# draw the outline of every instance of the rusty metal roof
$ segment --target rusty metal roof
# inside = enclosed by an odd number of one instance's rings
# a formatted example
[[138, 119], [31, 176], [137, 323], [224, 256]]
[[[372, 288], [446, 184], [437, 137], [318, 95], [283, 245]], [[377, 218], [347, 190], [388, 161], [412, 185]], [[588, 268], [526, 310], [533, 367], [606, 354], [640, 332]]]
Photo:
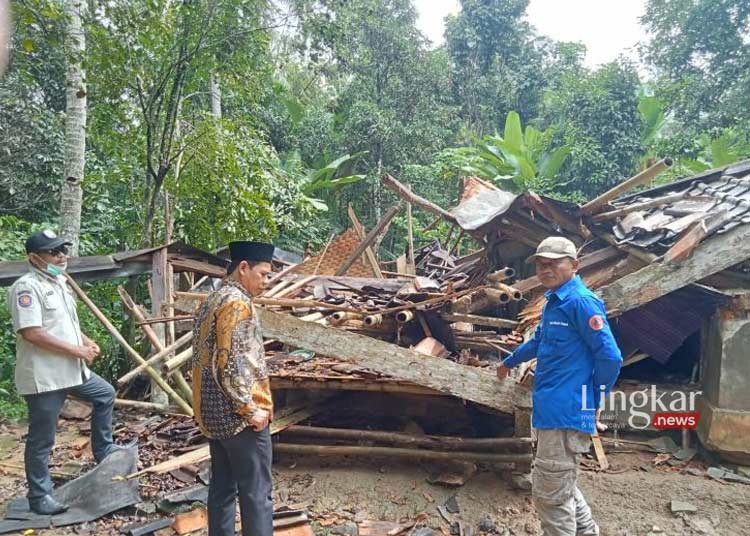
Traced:
[[633, 211], [601, 224], [610, 228], [618, 241], [654, 251], [663, 252], [674, 244], [683, 234], [698, 222], [706, 222], [707, 235], [724, 233], [740, 225], [750, 223], [750, 159], [673, 183], [618, 199], [611, 204], [614, 210], [633, 208], [642, 203], [669, 196], [669, 200], [657, 206]]

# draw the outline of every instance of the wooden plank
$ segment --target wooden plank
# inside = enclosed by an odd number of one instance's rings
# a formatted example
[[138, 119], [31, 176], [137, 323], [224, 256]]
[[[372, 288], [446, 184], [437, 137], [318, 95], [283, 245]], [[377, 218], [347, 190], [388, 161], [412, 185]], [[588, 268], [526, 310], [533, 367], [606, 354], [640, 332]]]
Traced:
[[453, 224], [457, 223], [456, 217], [446, 210], [418, 195], [411, 192], [405, 185], [401, 183], [389, 174], [386, 174], [381, 177], [381, 182], [384, 186], [392, 191], [406, 202], [419, 207], [426, 211], [441, 217], [447, 221]]
[[[384, 277], [382, 272], [376, 255], [371, 246], [367, 246], [365, 250], [365, 257], [376, 277], [381, 279]], [[366, 237], [365, 229], [359, 220], [351, 204], [349, 204], [347, 209], [348, 215], [357, 234], [360, 240], [364, 240]]]
[[591, 436], [592, 443], [594, 447], [595, 454], [601, 470], [607, 470], [609, 467], [609, 463], [607, 458], [602, 444], [601, 439], [597, 433]]
[[624, 193], [638, 186], [645, 184], [672, 165], [672, 159], [665, 158], [627, 180], [617, 185], [603, 194], [581, 207], [580, 212], [585, 215], [591, 214], [610, 201], [620, 196]]
[[713, 236], [702, 243], [701, 247], [696, 249], [690, 262], [677, 264], [669, 263], [653, 263], [614, 282], [598, 289], [598, 293], [604, 300], [608, 309], [614, 313], [622, 313], [650, 302], [673, 291], [717, 273], [750, 258], [750, 225], [741, 225], [726, 233]]
[[[414, 249], [413, 227], [412, 204], [408, 202], [407, 207], [407, 268], [406, 273], [411, 274], [416, 274], [415, 254]], [[410, 186], [409, 189], [411, 191]]]
[[[127, 476], [128, 479], [136, 478], [145, 474], [152, 473], [163, 474], [187, 465], [196, 464], [200, 463], [210, 458], [209, 446], [202, 447], [187, 453], [170, 459], [166, 461], [138, 471]], [[325, 408], [325, 402], [302, 408], [291, 408], [284, 412], [279, 414], [270, 425], [271, 435], [274, 435], [293, 425], [301, 422], [316, 414]]]
[[451, 322], [464, 322], [477, 325], [490, 326], [501, 328], [514, 329], [518, 327], [519, 322], [501, 318], [492, 317], [468, 314], [452, 313], [441, 313], [441, 317], [445, 320]]
[[512, 414], [516, 405], [529, 405], [528, 394], [518, 390], [514, 382], [498, 382], [493, 374], [447, 360], [426, 355], [372, 338], [340, 330], [302, 321], [292, 316], [275, 313], [264, 309], [258, 309], [258, 314], [265, 336], [277, 339], [286, 344], [357, 364], [398, 379], [407, 381], [464, 399], [472, 401], [503, 412]]
[[347, 378], [297, 377], [291, 376], [279, 377], [271, 375], [271, 385], [273, 390], [288, 389], [311, 390], [333, 390], [389, 393], [398, 394], [410, 394], [422, 396], [448, 396], [447, 394], [428, 388], [417, 385], [395, 381], [364, 379], [366, 378]]
[[368, 234], [365, 238], [335, 272], [335, 276], [343, 276], [348, 270], [364, 252], [367, 247], [371, 245], [385, 228], [389, 225], [391, 221], [401, 209], [401, 204], [399, 203], [389, 209], [385, 215]]
[[192, 259], [188, 259], [177, 256], [171, 255], [169, 257], [169, 262], [176, 272], [191, 272], [209, 276], [210, 277], [222, 278], [226, 276], [226, 268], [221, 266], [214, 265], [209, 263]]

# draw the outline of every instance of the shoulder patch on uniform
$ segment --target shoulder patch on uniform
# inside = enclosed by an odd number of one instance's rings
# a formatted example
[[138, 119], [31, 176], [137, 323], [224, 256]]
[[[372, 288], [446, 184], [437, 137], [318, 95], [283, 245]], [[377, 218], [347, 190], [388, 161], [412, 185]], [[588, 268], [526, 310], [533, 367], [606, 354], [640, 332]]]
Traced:
[[18, 296], [17, 300], [19, 307], [28, 308], [33, 304], [33, 299], [31, 293], [23, 293]]
[[591, 329], [597, 331], [601, 330], [604, 326], [604, 321], [601, 315], [595, 314], [589, 318], [588, 322]]

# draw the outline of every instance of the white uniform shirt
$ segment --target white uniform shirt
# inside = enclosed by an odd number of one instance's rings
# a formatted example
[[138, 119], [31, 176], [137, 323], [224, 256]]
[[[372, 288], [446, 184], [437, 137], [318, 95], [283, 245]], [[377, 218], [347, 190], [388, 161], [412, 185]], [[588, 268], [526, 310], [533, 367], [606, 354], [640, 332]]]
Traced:
[[32, 267], [29, 273], [18, 279], [12, 286], [8, 294], [8, 303], [16, 336], [16, 355], [15, 382], [18, 393], [22, 395], [41, 393], [80, 385], [89, 378], [90, 372], [84, 361], [38, 347], [25, 340], [18, 332], [22, 329], [32, 327], [41, 327], [51, 335], [59, 339], [74, 345], [82, 345], [83, 341], [77, 313], [75, 296], [67, 284], [64, 276], [52, 276]]

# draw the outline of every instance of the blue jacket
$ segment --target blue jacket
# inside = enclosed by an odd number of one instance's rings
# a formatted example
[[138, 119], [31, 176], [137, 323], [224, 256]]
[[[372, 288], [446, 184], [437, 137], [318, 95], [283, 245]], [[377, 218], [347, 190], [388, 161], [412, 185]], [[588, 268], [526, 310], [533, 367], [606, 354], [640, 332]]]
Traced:
[[607, 320], [603, 301], [589, 290], [578, 275], [553, 292], [546, 292], [547, 302], [542, 313], [542, 318], [532, 337], [502, 362], [507, 367], [512, 367], [536, 357], [537, 361], [534, 377], [532, 423], [536, 429], [573, 429], [592, 435], [595, 430], [595, 412], [598, 407], [601, 392], [608, 393], [618, 376], [622, 362], [622, 357]]

